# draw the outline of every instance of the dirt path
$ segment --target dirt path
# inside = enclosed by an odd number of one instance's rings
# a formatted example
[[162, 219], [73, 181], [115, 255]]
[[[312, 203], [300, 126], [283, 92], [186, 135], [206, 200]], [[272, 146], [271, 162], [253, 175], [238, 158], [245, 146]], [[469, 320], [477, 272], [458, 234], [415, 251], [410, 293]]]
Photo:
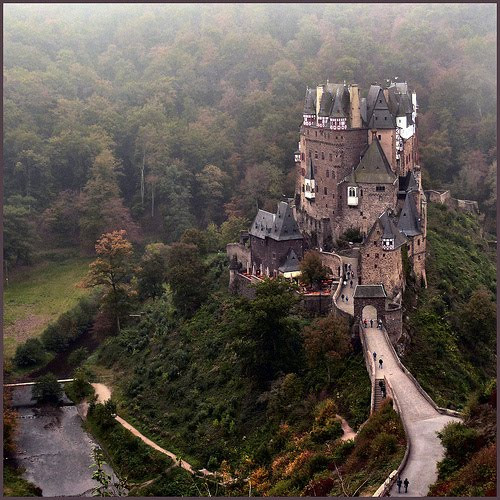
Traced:
[[[198, 471], [194, 469], [188, 462], [181, 460], [173, 453], [161, 447], [146, 437], [134, 427], [118, 415], [116, 415], [115, 420], [121, 424], [126, 429], [145, 443], [159, 452], [168, 456], [181, 467], [192, 474], [200, 473], [206, 476], [214, 476], [215, 474], [205, 469], [202, 469]], [[91, 383], [98, 397], [98, 402], [103, 403], [111, 397], [111, 391], [109, 387], [101, 383]]]
[[349, 440], [354, 439], [357, 433], [352, 429], [344, 418], [339, 415], [335, 415], [341, 420], [341, 423], [342, 429], [344, 433], [342, 437], [341, 436], [341, 441], [345, 441]]

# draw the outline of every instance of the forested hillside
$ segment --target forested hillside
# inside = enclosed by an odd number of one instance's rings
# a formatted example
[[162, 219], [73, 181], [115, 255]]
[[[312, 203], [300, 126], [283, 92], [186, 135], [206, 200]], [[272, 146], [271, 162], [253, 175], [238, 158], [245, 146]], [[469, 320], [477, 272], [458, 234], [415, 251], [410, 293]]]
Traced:
[[187, 227], [220, 224], [229, 217], [252, 217], [257, 206], [271, 208], [282, 194], [293, 195], [293, 152], [296, 148], [305, 87], [325, 80], [357, 82], [365, 92], [370, 83], [398, 76], [418, 92], [421, 161], [425, 169], [425, 187], [450, 187], [456, 196], [478, 199], [487, 216], [488, 231], [493, 232], [496, 166], [496, 22], [494, 5], [384, 4], [320, 5], [55, 5], [6, 5], [4, 21], [4, 81], [5, 255], [10, 263], [28, 263], [42, 246], [79, 246], [90, 249], [101, 232], [125, 228], [133, 241], [177, 241]]

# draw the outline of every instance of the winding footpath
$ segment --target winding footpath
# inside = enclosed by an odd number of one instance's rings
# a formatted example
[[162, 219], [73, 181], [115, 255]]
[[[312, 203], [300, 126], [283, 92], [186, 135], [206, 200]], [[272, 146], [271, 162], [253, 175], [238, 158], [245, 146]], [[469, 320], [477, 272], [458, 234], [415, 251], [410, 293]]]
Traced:
[[[181, 467], [192, 474], [202, 473], [205, 476], [214, 476], [215, 474], [205, 469], [202, 469], [198, 471], [193, 468], [188, 462], [181, 460], [173, 453], [161, 447], [146, 437], [130, 424], [118, 415], [116, 415], [115, 420], [122, 425], [122, 426], [149, 446], [162, 453], [168, 456]], [[97, 403], [105, 403], [111, 396], [111, 390], [105, 384], [99, 383], [91, 383], [97, 396]]]
[[[444, 449], [436, 433], [441, 430], [447, 423], [460, 421], [460, 418], [440, 414], [419, 391], [412, 380], [402, 370], [398, 364], [394, 352], [388, 344], [387, 338], [382, 331], [376, 328], [364, 328], [367, 349], [371, 358], [374, 351], [377, 355], [377, 361], [375, 371], [375, 378], [377, 379], [385, 377], [392, 389], [400, 409], [400, 415], [402, 419], [411, 444], [408, 459], [401, 473], [402, 480], [408, 477], [409, 485], [408, 493], [398, 493], [396, 483], [390, 490], [390, 496], [426, 496], [430, 487], [437, 479], [437, 469], [436, 464], [444, 457]], [[383, 359], [383, 369], [379, 368], [378, 359]]]

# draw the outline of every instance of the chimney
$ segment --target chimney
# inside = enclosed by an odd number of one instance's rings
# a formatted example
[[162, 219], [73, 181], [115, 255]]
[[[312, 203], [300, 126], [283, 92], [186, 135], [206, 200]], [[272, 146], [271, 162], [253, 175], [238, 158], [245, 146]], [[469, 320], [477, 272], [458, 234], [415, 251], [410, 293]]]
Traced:
[[351, 128], [361, 128], [361, 119], [360, 106], [359, 89], [357, 84], [352, 84], [349, 89], [350, 97], [350, 106], [351, 124]]
[[389, 93], [388, 88], [384, 88], [383, 91], [386, 102], [388, 103], [389, 99]]
[[317, 86], [317, 90], [316, 109], [316, 115], [318, 115], [320, 107], [321, 98], [323, 93], [323, 86], [321, 85], [319, 86]]

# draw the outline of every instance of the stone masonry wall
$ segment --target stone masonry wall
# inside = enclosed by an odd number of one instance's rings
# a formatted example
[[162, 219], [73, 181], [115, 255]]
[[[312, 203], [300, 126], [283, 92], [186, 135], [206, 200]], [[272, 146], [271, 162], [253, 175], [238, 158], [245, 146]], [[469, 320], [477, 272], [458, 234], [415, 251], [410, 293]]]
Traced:
[[373, 134], [376, 134], [379, 139], [381, 145], [385, 155], [391, 166], [392, 171], [397, 174], [396, 153], [396, 129], [380, 129], [378, 130], [370, 130], [368, 134], [368, 142], [370, 145], [373, 139]]
[[[359, 162], [361, 154], [367, 144], [367, 129], [354, 129], [339, 131], [303, 126], [301, 130], [300, 148], [301, 154], [301, 161], [298, 167], [299, 179], [296, 185], [297, 192], [300, 196], [300, 208], [304, 209], [309, 216], [318, 220], [334, 216], [339, 206], [337, 183], [345, 177]], [[303, 186], [309, 158], [312, 158], [315, 169], [316, 196], [314, 201], [310, 201], [304, 197]]]
[[393, 297], [398, 291], [402, 290], [404, 285], [401, 249], [390, 251], [383, 250], [379, 245], [375, 246], [372, 241], [361, 248], [361, 259], [360, 264], [361, 270], [357, 272], [361, 277], [361, 284], [384, 284], [385, 289], [388, 297]]
[[339, 213], [339, 217], [336, 217], [335, 222], [339, 228], [340, 234], [351, 228], [359, 228], [364, 235], [366, 235], [378, 217], [388, 208], [392, 209], [396, 206], [398, 185], [397, 182], [392, 185], [384, 185], [385, 191], [381, 192], [376, 190], [377, 184], [360, 184], [358, 192], [358, 205], [354, 207], [347, 205], [347, 183], [343, 183], [339, 186], [342, 191], [342, 207]]
[[242, 270], [246, 271], [247, 263], [251, 266], [250, 254], [250, 250], [251, 249], [240, 243], [229, 243], [226, 247], [226, 252], [230, 262], [235, 255], [238, 262], [242, 264]]
[[267, 238], [263, 239], [250, 235], [251, 255], [251, 262], [255, 264], [256, 270], [260, 269], [260, 264], [262, 263], [262, 270], [265, 274], [266, 267], [269, 267], [269, 272], [273, 275], [273, 271], [277, 271], [278, 267], [283, 263], [290, 248], [294, 250], [300, 261], [303, 255], [303, 240], [292, 240], [278, 241], [271, 238]]

